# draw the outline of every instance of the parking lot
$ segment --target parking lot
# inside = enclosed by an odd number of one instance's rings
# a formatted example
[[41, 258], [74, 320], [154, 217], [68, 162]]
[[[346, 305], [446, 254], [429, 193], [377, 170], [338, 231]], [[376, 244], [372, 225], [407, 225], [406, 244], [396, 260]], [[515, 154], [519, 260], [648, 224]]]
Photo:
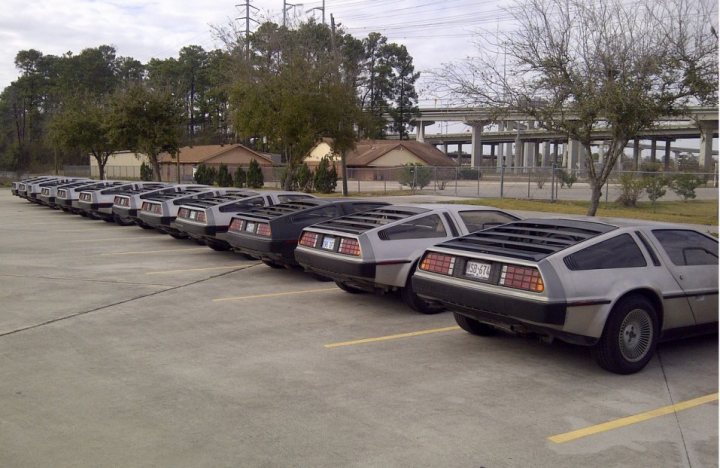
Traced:
[[499, 467], [718, 466], [718, 335], [663, 344], [645, 371], [627, 377], [599, 369], [586, 348], [504, 336], [480, 338], [459, 330], [451, 314], [423, 315], [408, 310], [397, 297], [345, 293], [334, 285], [294, 270], [274, 270], [257, 262], [133, 226], [122, 227], [33, 205], [1, 189], [0, 202], [0, 466], [19, 467], [187, 466], [196, 467], [276, 466], [280, 467], [395, 466]]

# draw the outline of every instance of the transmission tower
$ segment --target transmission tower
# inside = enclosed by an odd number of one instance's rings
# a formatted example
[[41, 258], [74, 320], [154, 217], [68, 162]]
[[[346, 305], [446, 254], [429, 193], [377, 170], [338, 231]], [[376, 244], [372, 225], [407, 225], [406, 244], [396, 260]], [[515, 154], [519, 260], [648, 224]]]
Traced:
[[236, 20], [245, 20], [245, 45], [246, 59], [249, 60], [250, 50], [249, 38], [250, 30], [250, 22], [252, 21], [259, 25], [258, 21], [251, 17], [250, 12], [251, 8], [258, 12], [259, 9], [250, 4], [250, 0], [246, 0], [244, 4], [236, 4], [235, 7], [238, 8], [244, 7], [245, 12], [245, 16], [236, 18]]

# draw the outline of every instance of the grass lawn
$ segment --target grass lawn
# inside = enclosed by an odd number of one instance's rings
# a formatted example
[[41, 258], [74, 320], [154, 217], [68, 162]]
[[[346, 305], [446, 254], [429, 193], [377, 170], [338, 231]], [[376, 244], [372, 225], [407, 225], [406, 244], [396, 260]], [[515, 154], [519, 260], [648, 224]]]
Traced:
[[[650, 202], [638, 202], [637, 208], [628, 208], [613, 202], [607, 203], [601, 202], [597, 214], [600, 217], [631, 218], [667, 222], [706, 225], [718, 225], [718, 202], [711, 200], [691, 200], [689, 201], [669, 201], [659, 202], [653, 207]], [[512, 199], [474, 199], [465, 201], [459, 201], [455, 203], [463, 203], [485, 205], [511, 210], [535, 211], [582, 215], [587, 213], [589, 202], [581, 201], [560, 201], [556, 202]]]

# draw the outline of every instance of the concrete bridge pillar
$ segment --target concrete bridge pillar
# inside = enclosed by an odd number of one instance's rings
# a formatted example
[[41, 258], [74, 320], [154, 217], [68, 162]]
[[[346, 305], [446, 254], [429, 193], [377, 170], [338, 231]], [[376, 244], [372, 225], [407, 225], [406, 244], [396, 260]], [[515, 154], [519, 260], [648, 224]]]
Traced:
[[657, 145], [657, 141], [654, 137], [651, 141], [651, 162], [654, 163], [656, 162], [656, 155]]
[[[498, 143], [497, 147], [496, 168], [499, 174], [503, 161], [502, 163], [505, 153], [505, 143]], [[506, 126], [505, 122], [502, 121], [498, 123], [498, 132], [503, 132]]]
[[542, 153], [541, 166], [543, 167], [547, 167], [550, 165], [549, 160], [550, 162], [551, 147], [551, 143], [550, 141], [546, 141], [542, 143]]
[[465, 122], [471, 126], [471, 132], [472, 137], [471, 144], [471, 166], [476, 167], [480, 166], [482, 161], [482, 141], [481, 137], [483, 129], [483, 127], [489, 122], [485, 121], [477, 121], [473, 122]]
[[672, 139], [669, 139], [665, 141], [665, 151], [663, 161], [664, 168], [667, 172], [670, 166], [670, 156]]
[[[514, 160], [513, 143], [509, 142], [505, 144], [505, 149], [504, 154], [506, 167], [513, 166], [514, 164]], [[512, 122], [506, 122], [505, 127], [506, 131], [511, 131], [515, 129], [515, 124]]]
[[706, 172], [710, 172], [714, 170], [713, 163], [714, 162], [712, 154], [713, 133], [717, 128], [711, 123], [701, 122], [700, 129], [701, 136], [700, 140], [699, 163], [701, 169]]
[[638, 171], [639, 167], [640, 155], [640, 142], [639, 138], [635, 138], [634, 140], [633, 147], [633, 169], [634, 171]]
[[567, 158], [563, 165], [570, 171], [579, 169], [579, 159], [581, 146], [579, 140], [569, 139], [567, 145]]
[[518, 169], [523, 166], [523, 155], [524, 145], [522, 139], [521, 141], [519, 131], [516, 136], [514, 150], [514, 162], [513, 166], [516, 173]]

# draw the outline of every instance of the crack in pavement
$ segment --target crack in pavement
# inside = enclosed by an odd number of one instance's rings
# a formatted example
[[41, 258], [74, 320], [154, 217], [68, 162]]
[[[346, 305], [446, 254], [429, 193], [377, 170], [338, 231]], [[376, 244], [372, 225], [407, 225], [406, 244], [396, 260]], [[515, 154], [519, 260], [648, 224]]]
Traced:
[[157, 287], [173, 287], [175, 286], [170, 284], [150, 283], [129, 282], [116, 280], [105, 280], [84, 278], [70, 277], [39, 276], [33, 275], [28, 275], [10, 274], [0, 273], [0, 277], [9, 277], [22, 278], [39, 279], [86, 282], [95, 283], [126, 285], [148, 286]]
[[215, 275], [188, 283], [182, 285], [176, 286], [127, 299], [98, 307], [92, 309], [71, 314], [42, 322], [37, 324], [31, 325], [6, 332], [0, 332], [0, 338], [1, 338], [52, 324], [106, 309], [119, 305], [126, 304], [138, 300], [176, 290], [186, 287], [191, 286], [240, 271], [260, 265], [260, 262], [243, 266], [233, 270]]

